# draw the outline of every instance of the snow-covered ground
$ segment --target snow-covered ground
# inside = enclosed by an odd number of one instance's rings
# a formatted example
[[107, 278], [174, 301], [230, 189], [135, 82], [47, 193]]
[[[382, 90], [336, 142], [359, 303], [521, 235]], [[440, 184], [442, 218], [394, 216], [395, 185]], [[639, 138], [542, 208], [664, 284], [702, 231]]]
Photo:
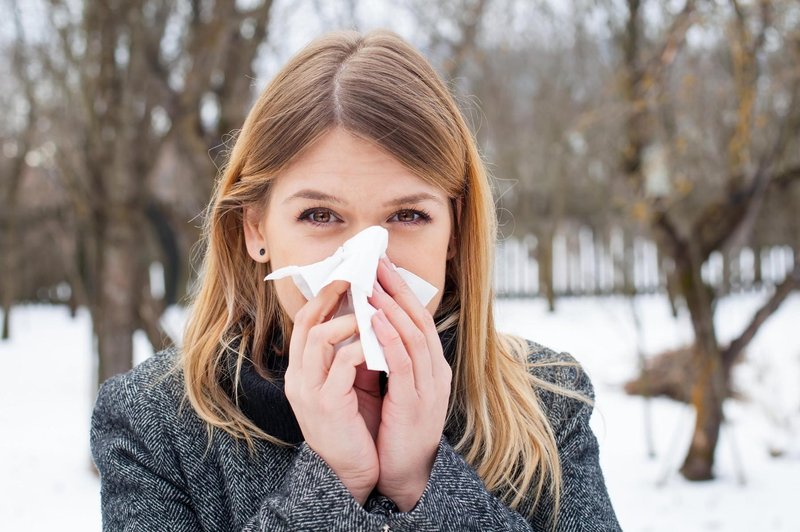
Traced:
[[[644, 399], [626, 396], [621, 390], [622, 383], [637, 372], [637, 348], [648, 355], [689, 342], [692, 336], [688, 316], [682, 313], [677, 321], [672, 318], [666, 299], [660, 296], [638, 296], [633, 304], [626, 298], [561, 299], [555, 314], [547, 314], [544, 301], [503, 301], [497, 305], [499, 328], [529, 337], [555, 349], [572, 353], [584, 366], [595, 384], [597, 400], [592, 424], [600, 443], [601, 461], [612, 501], [624, 530], [639, 531], [768, 531], [800, 531], [800, 517], [796, 508], [800, 474], [800, 334], [800, 295], [794, 294], [766, 324], [748, 348], [746, 361], [735, 369], [735, 382], [751, 399], [747, 402], [728, 401], [724, 408], [731, 424], [722, 430], [717, 453], [715, 482], [689, 483], [676, 473], [687, 450], [695, 416], [690, 408], [665, 399], [650, 400], [650, 411], [655, 457], [648, 458]], [[719, 340], [727, 343], [741, 331], [767, 295], [749, 294], [728, 297], [718, 303], [716, 318]], [[784, 450], [784, 457], [778, 459], [769, 457], [769, 448]], [[640, 319], [638, 334], [633, 317], [634, 307]]]
[[[501, 300], [495, 307], [501, 330], [517, 333], [560, 351], [569, 351], [584, 364], [596, 387], [597, 404], [592, 423], [601, 445], [601, 460], [608, 488], [623, 529], [634, 531], [677, 531], [800, 530], [800, 519], [796, 507], [800, 473], [800, 334], [800, 295], [793, 295], [762, 329], [749, 348], [746, 361], [736, 370], [736, 381], [751, 400], [726, 404], [731, 423], [722, 433], [717, 455], [717, 480], [704, 483], [687, 483], [675, 472], [687, 447], [693, 421], [692, 410], [665, 400], [650, 401], [655, 457], [648, 459], [644, 401], [621, 393], [621, 384], [636, 372], [638, 348], [648, 355], [686, 343], [692, 335], [685, 315], [673, 321], [665, 300], [659, 296], [642, 296], [632, 302], [623, 298], [565, 299], [558, 302], [557, 313], [549, 314], [541, 300]], [[88, 444], [89, 418], [93, 402], [91, 338], [88, 314], [82, 309], [73, 320], [63, 307], [25, 306], [12, 310], [12, 340], [0, 343], [0, 530], [100, 530], [99, 481], [92, 473]], [[764, 298], [764, 293], [730, 296], [718, 304], [717, 319], [721, 341], [735, 337]], [[135, 360], [140, 361], [152, 354], [145, 338], [137, 335]], [[769, 449], [783, 450], [783, 458], [770, 458]], [[633, 309], [639, 314], [640, 329], [634, 326]], [[174, 312], [169, 324], [180, 323]]]

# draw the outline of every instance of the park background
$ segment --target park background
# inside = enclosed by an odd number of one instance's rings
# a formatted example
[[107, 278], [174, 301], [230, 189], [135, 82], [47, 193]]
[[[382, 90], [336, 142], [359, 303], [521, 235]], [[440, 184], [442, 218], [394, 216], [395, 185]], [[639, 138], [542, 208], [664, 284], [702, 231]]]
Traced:
[[471, 126], [492, 176], [500, 226], [494, 276], [498, 327], [572, 354], [585, 366], [597, 389], [597, 403], [592, 421], [612, 502], [624, 530], [799, 530], [795, 504], [800, 465], [800, 260], [800, 4], [790, 0], [407, 0], [389, 1], [257, 0], [0, 0], [0, 217], [0, 527], [4, 530], [100, 530], [99, 483], [88, 450], [89, 419], [98, 384], [180, 339], [186, 300], [196, 274], [202, 218], [217, 173], [254, 98], [282, 64], [312, 38], [328, 30], [390, 28], [420, 48], [450, 86]]

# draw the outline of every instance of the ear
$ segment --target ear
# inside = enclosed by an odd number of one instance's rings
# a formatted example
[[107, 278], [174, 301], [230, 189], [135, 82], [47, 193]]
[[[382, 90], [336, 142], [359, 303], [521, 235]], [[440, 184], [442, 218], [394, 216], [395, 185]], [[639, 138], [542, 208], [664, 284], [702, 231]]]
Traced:
[[[243, 229], [247, 251], [250, 257], [257, 262], [264, 263], [268, 262], [270, 257], [269, 250], [263, 225], [264, 220], [259, 218], [259, 214], [256, 209], [248, 207], [244, 207], [242, 216], [243, 222]], [[264, 254], [259, 253], [261, 249], [264, 249]]]
[[448, 245], [447, 260], [451, 260], [456, 257], [457, 249], [457, 239], [456, 235], [458, 234], [457, 228], [461, 220], [462, 202], [462, 196], [451, 200], [452, 210], [453, 216], [451, 220], [451, 237]]

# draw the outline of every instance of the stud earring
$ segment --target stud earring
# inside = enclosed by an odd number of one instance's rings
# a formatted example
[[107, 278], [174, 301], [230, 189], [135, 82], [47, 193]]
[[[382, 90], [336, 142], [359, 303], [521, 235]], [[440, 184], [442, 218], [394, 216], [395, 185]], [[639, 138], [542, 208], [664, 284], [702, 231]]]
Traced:
[[260, 248], [259, 251], [259, 255], [261, 256], [265, 255], [265, 250], [264, 248]]

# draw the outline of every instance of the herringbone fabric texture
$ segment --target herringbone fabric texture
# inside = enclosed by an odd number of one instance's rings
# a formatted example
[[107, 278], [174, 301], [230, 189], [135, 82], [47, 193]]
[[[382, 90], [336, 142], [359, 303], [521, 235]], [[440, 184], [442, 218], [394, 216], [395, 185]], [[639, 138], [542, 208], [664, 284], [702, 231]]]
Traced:
[[[179, 410], [184, 378], [176, 374], [160, 380], [178, 353], [173, 348], [154, 355], [130, 371], [107, 380], [98, 392], [91, 423], [91, 452], [101, 475], [103, 531], [323, 531], [439, 531], [544, 530], [552, 509], [552, 501], [544, 496], [530, 522], [503, 504], [495, 493], [489, 492], [475, 472], [451, 446], [448, 432], [442, 436], [430, 480], [417, 506], [408, 513], [399, 513], [389, 499], [375, 492], [364, 507], [360, 506], [326, 463], [304, 442], [293, 448], [284, 448], [257, 440], [257, 455], [250, 457], [246, 445], [218, 429], [209, 443], [205, 427], [188, 402]], [[539, 390], [556, 435], [563, 471], [561, 510], [557, 529], [563, 531], [597, 531], [620, 530], [598, 461], [598, 443], [589, 425], [592, 407], [572, 399]], [[549, 367], [535, 370], [544, 378], [594, 397], [592, 382], [580, 367]], [[532, 360], [575, 360], [530, 341], [534, 348]]]

